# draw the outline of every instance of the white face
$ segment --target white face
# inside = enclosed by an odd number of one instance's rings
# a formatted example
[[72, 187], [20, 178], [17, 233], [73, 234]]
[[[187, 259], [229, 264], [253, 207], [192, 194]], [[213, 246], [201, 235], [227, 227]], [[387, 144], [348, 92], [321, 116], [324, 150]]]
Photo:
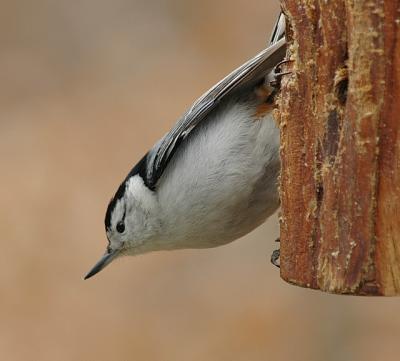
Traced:
[[116, 201], [114, 208], [111, 212], [111, 219], [110, 226], [107, 230], [107, 236], [109, 240], [111, 250], [121, 250], [121, 254], [134, 254], [141, 253], [147, 242], [156, 236], [160, 226], [158, 219], [156, 198], [152, 191], [147, 188], [140, 177], [136, 175], [129, 180], [122, 198]]
[[160, 234], [161, 228], [161, 223], [159, 219], [159, 211], [157, 199], [153, 192], [145, 186], [140, 176], [135, 175], [125, 184], [119, 188], [115, 199], [110, 202], [106, 217], [106, 231], [109, 242], [106, 252], [103, 256], [86, 276], [85, 279], [91, 277], [100, 271], [115, 259], [123, 255], [133, 255], [148, 252], [154, 246], [154, 242]]

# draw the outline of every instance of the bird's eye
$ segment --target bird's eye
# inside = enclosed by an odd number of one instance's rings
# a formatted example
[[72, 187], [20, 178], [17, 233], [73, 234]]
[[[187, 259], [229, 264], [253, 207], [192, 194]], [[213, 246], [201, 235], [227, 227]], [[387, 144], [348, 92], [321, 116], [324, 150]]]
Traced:
[[123, 233], [125, 230], [125, 225], [123, 221], [121, 221], [117, 224], [116, 229], [119, 233]]

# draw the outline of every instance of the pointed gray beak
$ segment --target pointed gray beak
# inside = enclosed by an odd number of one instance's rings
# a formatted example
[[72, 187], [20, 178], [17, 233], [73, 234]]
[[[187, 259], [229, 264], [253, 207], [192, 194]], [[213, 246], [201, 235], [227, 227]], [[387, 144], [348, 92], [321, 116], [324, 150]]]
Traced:
[[119, 250], [111, 250], [110, 252], [106, 251], [106, 252], [102, 257], [95, 265], [87, 274], [84, 278], [84, 280], [85, 280], [93, 276], [102, 270], [116, 258], [120, 252]]

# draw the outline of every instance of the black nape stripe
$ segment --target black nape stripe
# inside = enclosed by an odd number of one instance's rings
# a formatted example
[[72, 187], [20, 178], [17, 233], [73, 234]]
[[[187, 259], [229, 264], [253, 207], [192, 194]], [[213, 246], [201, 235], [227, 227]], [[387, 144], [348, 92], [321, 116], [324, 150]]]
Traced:
[[124, 196], [126, 189], [127, 182], [131, 177], [135, 175], [139, 175], [143, 180], [146, 186], [150, 189], [151, 188], [147, 179], [147, 160], [148, 152], [135, 166], [129, 173], [119, 187], [113, 198], [111, 200], [108, 205], [105, 217], [105, 227], [108, 231], [111, 227], [111, 214], [115, 207], [117, 202]]

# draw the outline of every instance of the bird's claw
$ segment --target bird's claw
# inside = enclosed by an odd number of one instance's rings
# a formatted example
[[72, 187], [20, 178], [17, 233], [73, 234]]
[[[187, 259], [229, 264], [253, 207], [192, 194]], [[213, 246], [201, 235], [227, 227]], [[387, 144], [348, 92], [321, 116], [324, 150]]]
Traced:
[[278, 250], [274, 250], [271, 256], [271, 263], [275, 266], [279, 268], [280, 268], [280, 260], [279, 262], [280, 256], [280, 249], [276, 249]]
[[282, 65], [292, 62], [294, 62], [294, 60], [288, 59], [284, 59], [276, 65], [273, 72], [274, 74], [274, 80], [272, 80], [269, 85], [275, 88], [279, 87], [280, 83], [281, 80], [284, 75], [287, 75], [292, 73], [292, 71], [290, 71], [282, 72], [282, 68], [281, 70]]
[[[279, 268], [280, 268], [280, 249], [276, 249], [278, 250], [274, 250], [271, 256], [271, 263], [275, 266]], [[280, 242], [280, 241], [279, 237], [275, 242]]]

